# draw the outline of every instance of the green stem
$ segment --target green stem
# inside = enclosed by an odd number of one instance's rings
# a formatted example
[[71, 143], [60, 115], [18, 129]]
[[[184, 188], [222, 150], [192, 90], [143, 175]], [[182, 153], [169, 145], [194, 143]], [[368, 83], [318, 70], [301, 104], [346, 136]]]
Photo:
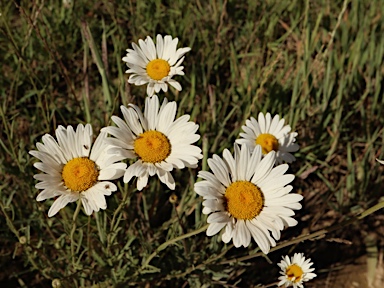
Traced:
[[158, 253], [166, 248], [170, 245], [175, 243], [176, 242], [190, 237], [198, 234], [205, 231], [208, 228], [209, 224], [206, 224], [206, 225], [198, 229], [188, 233], [169, 240], [160, 245], [146, 260], [135, 274], [136, 275], [146, 268], [150, 262]]
[[[115, 211], [112, 218], [110, 226], [112, 231], [116, 230], [118, 227], [118, 225], [114, 223], [117, 222], [117, 217], [119, 213], [127, 203], [128, 201], [128, 199], [129, 191], [124, 191], [124, 193], [123, 198], [118, 207]], [[123, 189], [126, 190], [128, 189]], [[127, 185], [126, 183], [125, 185]]]
[[173, 275], [169, 275], [165, 278], [168, 280], [172, 279], [173, 278], [182, 278], [189, 274], [193, 271], [195, 270], [204, 268], [207, 265], [223, 257], [230, 249], [234, 247], [234, 246], [235, 245], [231, 244], [223, 251], [219, 254], [215, 256], [208, 259], [202, 263], [196, 266], [193, 266], [185, 271], [185, 272]]
[[112, 218], [110, 225], [110, 230], [108, 234], [107, 235], [107, 256], [110, 257], [111, 253], [110, 249], [111, 247], [112, 237], [116, 230], [117, 230], [119, 222], [120, 222], [120, 217], [118, 220], [118, 215], [121, 215], [120, 212], [123, 208], [128, 202], [129, 198], [128, 197], [129, 195], [128, 186], [126, 183], [124, 191], [123, 198], [120, 203], [118, 207], [115, 211]]
[[74, 234], [76, 230], [76, 220], [81, 208], [81, 199], [79, 199], [77, 205], [77, 206], [72, 219], [72, 226], [70, 234], [71, 250], [72, 265], [76, 271], [76, 267], [75, 254], [75, 247], [74, 238]]
[[106, 240], [105, 237], [105, 232], [106, 232], [101, 222], [99, 216], [100, 218], [100, 214], [98, 213], [96, 213], [95, 216], [96, 224], [100, 240], [100, 242], [104, 245]]

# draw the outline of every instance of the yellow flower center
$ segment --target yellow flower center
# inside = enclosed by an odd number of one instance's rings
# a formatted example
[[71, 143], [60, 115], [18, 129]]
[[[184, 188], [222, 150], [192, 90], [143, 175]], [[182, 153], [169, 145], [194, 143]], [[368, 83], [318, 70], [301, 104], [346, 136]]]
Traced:
[[258, 136], [255, 142], [262, 147], [262, 152], [263, 154], [267, 154], [272, 151], [272, 150], [277, 151], [279, 146], [278, 141], [274, 135], [267, 133], [263, 133]]
[[168, 75], [170, 71], [170, 66], [168, 62], [162, 59], [156, 59], [149, 62], [146, 67], [146, 71], [149, 77], [153, 79], [154, 80], [160, 80], [167, 76], [169, 76]]
[[226, 190], [225, 194], [227, 211], [237, 219], [251, 220], [252, 219], [259, 215], [263, 207], [264, 201], [263, 195], [261, 191], [257, 186], [252, 183], [248, 181], [236, 181], [229, 186]]
[[150, 130], [145, 132], [141, 134], [135, 139], [134, 144], [134, 150], [135, 152], [143, 162], [158, 163], [163, 161], [170, 155], [171, 151], [171, 145], [167, 137], [163, 133], [154, 130]]
[[288, 267], [287, 266], [286, 272], [285, 272], [288, 278], [291, 282], [295, 282], [296, 283], [300, 281], [301, 281], [302, 275], [303, 275], [303, 271], [300, 266], [296, 265], [297, 264], [293, 264]]
[[67, 162], [63, 168], [62, 172], [62, 176], [65, 186], [71, 190], [79, 192], [85, 191], [91, 187], [94, 186], [97, 181], [99, 174], [97, 167], [95, 162], [85, 157], [75, 158]]

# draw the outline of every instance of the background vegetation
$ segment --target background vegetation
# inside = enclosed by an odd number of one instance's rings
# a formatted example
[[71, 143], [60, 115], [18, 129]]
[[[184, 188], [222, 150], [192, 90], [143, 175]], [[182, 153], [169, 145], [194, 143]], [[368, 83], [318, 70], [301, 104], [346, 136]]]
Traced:
[[[232, 0], [184, 1], [136, 1], [37, 0], [33, 1], [1, 1], [0, 6], [0, 100], [0, 253], [0, 280], [3, 287], [51, 287], [53, 279], [58, 279], [63, 287], [95, 286], [178, 287], [243, 287], [276, 285], [279, 270], [276, 264], [283, 255], [302, 252], [313, 260], [318, 278], [305, 287], [341, 287], [329, 281], [331, 274], [364, 255], [368, 255], [362, 269], [371, 283], [378, 274], [375, 268], [383, 247], [383, 213], [372, 214], [360, 221], [353, 219], [383, 199], [383, 169], [374, 158], [384, 158], [384, 106], [383, 87], [384, 21], [382, 0], [306, 1], [295, 0], [239, 1]], [[127, 84], [126, 66], [121, 60], [131, 43], [159, 33], [179, 38], [179, 47], [192, 47], [184, 62], [186, 77], [177, 77], [184, 89], [179, 93], [171, 89], [165, 96], [178, 102], [178, 115], [188, 114], [199, 124], [204, 158], [198, 169], [175, 171], [176, 191], [170, 191], [155, 178], [150, 178], [149, 187], [140, 192], [135, 190], [135, 182], [125, 185], [118, 180], [119, 190], [107, 199], [108, 209], [88, 217], [82, 213], [72, 222], [76, 204], [69, 205], [53, 218], [46, 218], [52, 201], [37, 202], [34, 174], [39, 173], [32, 165], [36, 160], [28, 154], [45, 133], [53, 134], [58, 125], [73, 125], [91, 123], [96, 133], [110, 122], [111, 115], [120, 115], [119, 105], [133, 103], [144, 108], [145, 88]], [[201, 228], [207, 223], [201, 212], [201, 201], [192, 189], [198, 170], [207, 170], [206, 158], [227, 148], [231, 149], [246, 119], [261, 112], [280, 113], [299, 135], [298, 142], [301, 147], [290, 170], [297, 176], [294, 183], [295, 191], [304, 195], [303, 209], [297, 213], [298, 226], [285, 230], [279, 243], [286, 245], [260, 258], [256, 244], [240, 249], [222, 243], [219, 236], [207, 237]], [[161, 251], [156, 249], [164, 242], [197, 230], [202, 232], [175, 242]], [[312, 241], [294, 241], [309, 234]], [[353, 222], [350, 226], [337, 225], [346, 221]]]

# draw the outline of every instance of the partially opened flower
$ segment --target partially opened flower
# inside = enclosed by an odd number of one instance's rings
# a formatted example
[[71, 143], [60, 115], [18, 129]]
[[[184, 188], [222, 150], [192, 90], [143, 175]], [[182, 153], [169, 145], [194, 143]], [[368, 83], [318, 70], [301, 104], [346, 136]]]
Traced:
[[285, 124], [284, 118], [280, 119], [279, 115], [275, 115], [272, 120], [270, 112], [265, 115], [260, 112], [258, 116], [258, 122], [255, 118], [251, 117], [250, 120], [246, 120], [246, 125], [242, 126], [242, 128], [245, 133], [240, 133], [241, 139], [237, 139], [235, 143], [242, 144], [246, 144], [251, 150], [257, 145], [261, 145], [263, 155], [267, 155], [270, 151], [276, 151], [276, 162], [279, 163], [285, 162], [290, 163], [297, 159], [289, 152], [296, 152], [299, 148], [298, 144], [295, 143], [297, 134], [296, 132], [291, 132], [291, 127]]
[[112, 120], [118, 127], [109, 126], [101, 129], [117, 138], [108, 138], [107, 142], [120, 148], [111, 149], [111, 152], [119, 153], [126, 158], [139, 158], [136, 162], [128, 167], [125, 173], [123, 181], [127, 184], [134, 176], [138, 177], [137, 186], [137, 190], [142, 190], [147, 184], [149, 176], [157, 175], [161, 182], [165, 183], [171, 190], [175, 189], [175, 182], [170, 172], [175, 168], [182, 169], [186, 167], [195, 168], [197, 167], [198, 160], [202, 158], [201, 149], [192, 144], [199, 140], [200, 135], [195, 134], [198, 129], [198, 125], [193, 122], [189, 121], [190, 115], [183, 115], [175, 120], [177, 106], [176, 102], [170, 102], [165, 98], [160, 108], [158, 96], [154, 95], [152, 98], [146, 97], [144, 115], [136, 105], [129, 104], [130, 108], [121, 105], [121, 109], [124, 120], [116, 116], [112, 116]]
[[313, 264], [310, 258], [306, 260], [303, 253], [295, 253], [293, 257], [289, 258], [288, 256], [283, 257], [283, 260], [277, 265], [283, 270], [279, 273], [283, 275], [278, 278], [280, 281], [278, 286], [286, 287], [293, 286], [293, 288], [302, 288], [304, 287], [303, 283], [312, 279], [317, 276], [315, 273], [311, 273], [316, 269], [310, 268]]
[[384, 165], [384, 160], [375, 159], [381, 164]]
[[127, 164], [121, 163], [114, 163], [123, 159], [120, 155], [107, 154], [107, 150], [112, 147], [104, 142], [108, 133], [100, 133], [92, 147], [93, 137], [92, 128], [90, 124], [85, 125], [79, 124], [75, 132], [72, 126], [65, 127], [59, 126], [55, 131], [57, 141], [49, 134], [44, 135], [42, 138], [43, 143], [36, 143], [37, 151], [33, 150], [28, 153], [42, 161], [33, 165], [44, 173], [34, 175], [34, 178], [40, 181], [35, 187], [43, 190], [36, 198], [37, 201], [41, 201], [51, 198], [57, 197], [48, 212], [49, 217], [54, 216], [58, 211], [69, 203], [81, 199], [86, 214], [89, 215], [94, 211], [98, 211], [107, 207], [105, 197], [118, 189], [115, 184], [109, 181], [120, 178], [124, 173]]
[[292, 218], [294, 214], [293, 210], [301, 209], [300, 201], [303, 197], [298, 194], [290, 193], [293, 186], [287, 185], [295, 179], [293, 174], [284, 174], [288, 168], [288, 164], [284, 164], [274, 167], [275, 159], [275, 151], [270, 152], [262, 159], [262, 148], [258, 145], [251, 151], [245, 144], [240, 147], [235, 143], [234, 148], [234, 158], [226, 148], [223, 152], [223, 159], [216, 155], [208, 160], [208, 164], [213, 173], [201, 171], [197, 175], [206, 181], [197, 182], [194, 187], [196, 193], [203, 196], [203, 214], [210, 214], [207, 219], [209, 226], [206, 233], [209, 237], [216, 234], [221, 230], [225, 228], [222, 239], [226, 244], [233, 239], [234, 247], [247, 247], [253, 238], [264, 254], [268, 253], [271, 247], [276, 245], [275, 240], [280, 240], [280, 232], [286, 227], [295, 226], [298, 222]]
[[179, 91], [183, 90], [180, 83], [171, 78], [176, 75], [184, 75], [182, 63], [184, 59], [183, 55], [191, 50], [189, 47], [181, 48], [177, 49], [178, 38], [173, 38], [169, 35], [165, 36], [157, 35], [155, 45], [151, 37], [148, 36], [144, 42], [141, 38], [139, 41], [139, 46], [132, 42], [133, 51], [132, 49], [127, 49], [127, 55], [121, 59], [130, 67], [125, 73], [133, 73], [129, 78], [128, 82], [137, 85], [143, 85], [148, 83], [147, 89], [147, 93], [150, 97], [157, 93], [162, 89], [165, 92], [167, 92], [169, 84]]

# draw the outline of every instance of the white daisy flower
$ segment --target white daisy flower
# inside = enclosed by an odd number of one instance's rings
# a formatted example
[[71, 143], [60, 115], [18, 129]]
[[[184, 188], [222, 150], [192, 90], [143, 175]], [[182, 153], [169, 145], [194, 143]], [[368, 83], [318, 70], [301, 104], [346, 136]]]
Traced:
[[189, 121], [190, 115], [184, 115], [175, 120], [177, 106], [176, 102], [170, 102], [165, 98], [160, 108], [158, 96], [146, 97], [144, 115], [136, 105], [129, 104], [130, 108], [121, 105], [121, 109], [124, 119], [112, 115], [112, 120], [118, 127], [109, 126], [101, 129], [117, 138], [108, 138], [107, 143], [121, 147], [112, 149], [114, 153], [119, 153], [126, 158], [139, 158], [136, 162], [128, 167], [124, 175], [123, 181], [126, 183], [130, 181], [133, 176], [138, 177], [137, 186], [137, 190], [142, 190], [147, 184], [149, 176], [157, 175], [161, 182], [165, 183], [170, 189], [175, 190], [175, 182], [170, 172], [175, 168], [182, 169], [186, 167], [197, 168], [198, 160], [203, 157], [200, 148], [192, 144], [199, 140], [200, 135], [195, 134], [199, 126], [193, 122]]
[[169, 34], [163, 38], [160, 34], [156, 36], [156, 46], [151, 37], [148, 36], [144, 42], [141, 38], [139, 41], [139, 45], [132, 43], [133, 50], [129, 49], [125, 50], [128, 52], [126, 56], [122, 58], [129, 68], [125, 73], [133, 73], [129, 78], [128, 82], [132, 84], [139, 85], [148, 84], [147, 89], [147, 93], [150, 97], [162, 90], [167, 93], [168, 87], [167, 83], [174, 87], [178, 91], [182, 90], [180, 83], [171, 78], [176, 75], [184, 75], [182, 63], [184, 59], [183, 55], [192, 49], [188, 47], [180, 48], [176, 50], [178, 42], [178, 38], [173, 39]]
[[217, 234], [221, 229], [225, 228], [222, 238], [223, 242], [227, 243], [232, 239], [235, 247], [248, 246], [252, 237], [263, 252], [267, 254], [272, 246], [276, 245], [275, 240], [280, 240], [280, 232], [286, 227], [296, 226], [297, 221], [291, 217], [295, 214], [293, 210], [301, 209], [300, 201], [304, 196], [290, 193], [293, 187], [288, 184], [294, 180], [294, 175], [290, 174], [284, 175], [288, 168], [288, 164], [284, 164], [274, 167], [275, 159], [275, 151], [270, 152], [263, 159], [261, 147], [257, 145], [252, 152], [246, 145], [239, 146], [234, 144], [234, 158], [226, 148], [223, 152], [223, 159], [216, 155], [207, 161], [212, 173], [201, 170], [197, 176], [206, 180], [199, 182], [194, 185], [195, 192], [203, 197], [203, 214], [210, 214], [206, 220], [210, 224], [206, 232], [208, 237]]
[[384, 165], [384, 160], [381, 160], [376, 158], [376, 162], [377, 160], [380, 164]]
[[283, 257], [283, 260], [277, 265], [283, 270], [279, 273], [283, 276], [281, 276], [277, 279], [280, 280], [278, 286], [285, 287], [293, 286], [293, 288], [302, 288], [304, 287], [303, 283], [312, 279], [317, 276], [315, 273], [311, 273], [316, 269], [309, 267], [313, 265], [310, 259], [305, 260], [304, 253], [295, 253], [293, 257], [289, 258], [288, 256]]
[[109, 196], [113, 192], [117, 190], [116, 185], [108, 180], [113, 180], [121, 177], [124, 173], [126, 166], [124, 163], [114, 163], [125, 158], [119, 155], [107, 154], [106, 150], [113, 147], [105, 143], [107, 133], [100, 133], [91, 148], [93, 135], [92, 128], [90, 124], [85, 125], [79, 124], [75, 132], [72, 126], [65, 127], [59, 126], [55, 131], [57, 142], [52, 136], [47, 134], [42, 137], [42, 143], [36, 143], [37, 151], [33, 150], [28, 153], [42, 161], [33, 165], [44, 173], [34, 175], [34, 178], [40, 181], [35, 187], [43, 190], [36, 198], [37, 201], [41, 201], [51, 198], [58, 197], [54, 202], [48, 212], [49, 217], [54, 216], [58, 211], [69, 203], [74, 202], [80, 199], [87, 215], [91, 214], [107, 207], [105, 196]]
[[240, 136], [244, 139], [237, 139], [235, 143], [241, 144], [245, 144], [252, 149], [257, 145], [261, 145], [263, 155], [267, 155], [270, 151], [276, 151], [276, 161], [278, 164], [284, 162], [291, 163], [297, 159], [289, 152], [296, 152], [299, 148], [298, 144], [295, 143], [297, 134], [296, 132], [290, 132], [292, 128], [288, 125], [284, 125], [284, 118], [280, 119], [279, 115], [275, 115], [272, 120], [270, 112], [265, 115], [260, 112], [258, 116], [258, 122], [255, 118], [251, 117], [250, 120], [246, 120], [246, 125], [242, 126], [242, 128], [245, 133], [240, 133]]

